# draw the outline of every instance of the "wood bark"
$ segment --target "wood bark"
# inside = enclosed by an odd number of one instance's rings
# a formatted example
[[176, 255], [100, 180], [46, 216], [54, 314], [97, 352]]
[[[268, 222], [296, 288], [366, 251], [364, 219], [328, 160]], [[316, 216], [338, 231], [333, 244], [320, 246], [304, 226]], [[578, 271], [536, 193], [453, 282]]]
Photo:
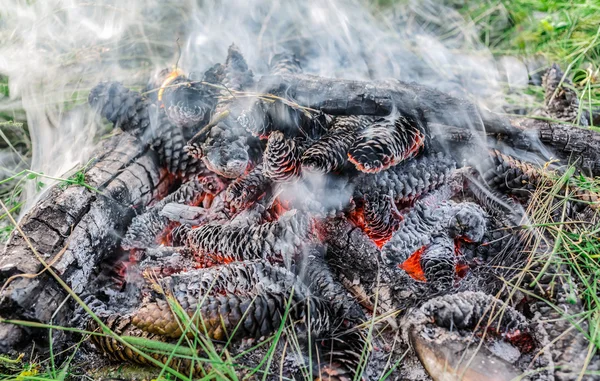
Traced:
[[[118, 249], [119, 241], [137, 210], [143, 209], [160, 192], [166, 191], [167, 183], [161, 174], [156, 154], [136, 138], [126, 133], [120, 133], [103, 142], [93, 155], [96, 159], [85, 175], [87, 184], [100, 190], [100, 194], [78, 185], [72, 185], [65, 188], [54, 186], [24, 217], [20, 223], [21, 228], [36, 250], [76, 293], [81, 293], [91, 280], [101, 262]], [[72, 317], [73, 303], [62, 303], [68, 295], [49, 273], [45, 272], [34, 277], [14, 277], [1, 294], [0, 307], [0, 316], [7, 319], [29, 320], [65, 326]], [[10, 238], [0, 259], [0, 281], [3, 285], [11, 276], [21, 274], [37, 274], [43, 267], [21, 235], [16, 229]], [[33, 332], [29, 329], [12, 325], [1, 325], [0, 330], [0, 351], [18, 347], [19, 341], [26, 342]], [[66, 246], [66, 250], [57, 258], [54, 257]]]

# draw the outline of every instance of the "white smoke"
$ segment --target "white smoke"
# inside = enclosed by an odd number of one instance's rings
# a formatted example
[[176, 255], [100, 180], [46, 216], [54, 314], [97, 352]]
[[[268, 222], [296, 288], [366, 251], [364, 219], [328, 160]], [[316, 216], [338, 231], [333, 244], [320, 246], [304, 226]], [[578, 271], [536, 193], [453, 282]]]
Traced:
[[[224, 60], [228, 46], [233, 42], [239, 46], [257, 76], [264, 73], [271, 56], [286, 49], [296, 52], [306, 72], [331, 77], [354, 79], [394, 78], [429, 85], [451, 94], [470, 98], [494, 110], [502, 105], [503, 78], [509, 77], [499, 71], [491, 53], [478, 42], [478, 32], [453, 9], [431, 2], [402, 3], [392, 8], [376, 9], [359, 0], [258, 0], [186, 1], [144, 0], [91, 2], [84, 0], [46, 0], [42, 1], [0, 0], [0, 73], [9, 77], [12, 106], [17, 99], [26, 113], [33, 144], [32, 169], [57, 177], [74, 166], [86, 162], [94, 145], [96, 132], [90, 110], [85, 105], [88, 91], [100, 80], [122, 81], [128, 87], [141, 88], [154, 71], [177, 64], [186, 72], [200, 76], [208, 67]], [[519, 70], [511, 70], [510, 83], [521, 83], [523, 78], [514, 78], [514, 73], [524, 76]]]

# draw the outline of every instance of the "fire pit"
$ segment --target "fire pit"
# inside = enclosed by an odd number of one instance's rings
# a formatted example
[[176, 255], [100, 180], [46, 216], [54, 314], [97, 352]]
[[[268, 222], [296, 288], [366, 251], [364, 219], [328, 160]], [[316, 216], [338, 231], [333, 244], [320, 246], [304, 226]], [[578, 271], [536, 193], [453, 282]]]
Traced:
[[[140, 93], [117, 82], [100, 82], [89, 93], [88, 102], [100, 121], [112, 123], [115, 132], [98, 146], [84, 176], [88, 186], [53, 187], [23, 218], [0, 259], [0, 277], [4, 283], [0, 303], [0, 348], [5, 352], [47, 347], [49, 326], [66, 328], [53, 331], [54, 351], [83, 339], [84, 357], [97, 364], [137, 364], [161, 369], [172, 377], [341, 380], [428, 379], [510, 380], [524, 375], [530, 379], [577, 380], [582, 369], [598, 372], [599, 354], [588, 354], [589, 328], [584, 318], [574, 330], [565, 316], [585, 315], [585, 305], [573, 290], [582, 285], [557, 281], [571, 272], [567, 265], [549, 259], [556, 239], [539, 226], [563, 226], [576, 221], [597, 224], [600, 196], [584, 184], [600, 174], [600, 135], [595, 130], [579, 128], [588, 122], [577, 113], [577, 101], [556, 64], [543, 77], [547, 105], [539, 112], [554, 119], [507, 119], [461, 98], [418, 84], [395, 80], [358, 81], [304, 74], [301, 58], [288, 50], [270, 57], [267, 74], [254, 74], [237, 45], [229, 46], [227, 57], [194, 80], [180, 69], [160, 71]], [[573, 166], [567, 168], [543, 161], [549, 151]], [[37, 324], [15, 324], [26, 319]]]

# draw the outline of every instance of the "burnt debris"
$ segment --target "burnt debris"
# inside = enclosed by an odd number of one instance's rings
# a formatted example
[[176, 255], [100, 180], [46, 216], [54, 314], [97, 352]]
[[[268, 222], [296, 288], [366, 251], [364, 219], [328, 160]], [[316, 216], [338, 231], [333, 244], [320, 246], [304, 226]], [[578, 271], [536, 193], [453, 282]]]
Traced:
[[[588, 188], [561, 179], [562, 169], [535, 164], [533, 151], [519, 157], [498, 143], [518, 143], [518, 147], [555, 147], [563, 157], [583, 151], [580, 177], [599, 168], [591, 131], [547, 122], [538, 129], [480, 109], [472, 103], [421, 86], [393, 80], [365, 82], [326, 78], [303, 73], [297, 56], [286, 51], [272, 56], [267, 75], [256, 76], [235, 44], [230, 47], [225, 63], [212, 66], [197, 80], [178, 70], [160, 72], [140, 94], [117, 83], [102, 82], [90, 92], [89, 104], [120, 131], [126, 144], [113, 144], [87, 175], [103, 193], [94, 196], [55, 191], [44, 205], [65, 217], [55, 245], [38, 238], [41, 253], [56, 253], [74, 221], [75, 246], [55, 266], [70, 283], [103, 302], [95, 311], [106, 326], [121, 335], [154, 340], [165, 344], [184, 343], [188, 358], [151, 352], [146, 357], [113, 336], [93, 335], [90, 342], [112, 361], [154, 365], [166, 364], [181, 373], [201, 375], [209, 364], [189, 360], [190, 354], [202, 354], [189, 343], [199, 340], [239, 354], [252, 367], [258, 362], [246, 353], [247, 345], [277, 337], [277, 364], [291, 363], [289, 377], [310, 368], [316, 379], [371, 379], [374, 374], [403, 373], [386, 367], [381, 355], [394, 342], [436, 380], [439, 364], [448, 364], [457, 372], [466, 366], [451, 355], [459, 350], [474, 356], [503, 379], [529, 372], [562, 379], [576, 379], [573, 364], [584, 367], [587, 323], [561, 336], [569, 327], [540, 298], [551, 298], [561, 310], [583, 313], [582, 301], [569, 304], [566, 289], [552, 290], [555, 280], [530, 274], [507, 286], [519, 267], [535, 259], [522, 221], [540, 188], [554, 188], [567, 218], [597, 219], [599, 196]], [[553, 66], [544, 78], [547, 104], [543, 112], [566, 122], [586, 123], [577, 117], [579, 107], [557, 67]], [[36, 299], [9, 287], [0, 308], [14, 318], [32, 317], [47, 323], [51, 317], [36, 307]], [[40, 270], [29, 262], [17, 269], [14, 264], [25, 246], [15, 234], [1, 277]], [[49, 306], [64, 296], [50, 278], [22, 279], [14, 283], [37, 282], [27, 290], [45, 290]], [[479, 147], [484, 156], [465, 154], [479, 136], [493, 144], [493, 149]], [[59, 321], [66, 322], [76, 308], [69, 302]], [[42, 218], [39, 214], [25, 224], [31, 231]], [[85, 205], [71, 212], [71, 197]], [[298, 352], [297, 357], [282, 353], [289, 346]], [[585, 137], [585, 144], [570, 144], [576, 136]], [[569, 269], [554, 266], [552, 273], [569, 273]], [[89, 321], [89, 329], [101, 330], [97, 321]], [[95, 221], [110, 221], [108, 232]], [[116, 277], [119, 287], [105, 287]], [[392, 364], [403, 354], [391, 353]], [[531, 274], [542, 272], [537, 262]], [[482, 352], [469, 349], [480, 344]], [[542, 349], [549, 355], [535, 357]]]

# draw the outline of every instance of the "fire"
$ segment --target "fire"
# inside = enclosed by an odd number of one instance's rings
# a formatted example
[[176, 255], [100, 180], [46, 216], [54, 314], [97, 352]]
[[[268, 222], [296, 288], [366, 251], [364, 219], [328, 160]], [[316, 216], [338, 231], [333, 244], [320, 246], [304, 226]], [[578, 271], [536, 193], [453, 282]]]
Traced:
[[165, 88], [179, 76], [183, 75], [185, 73], [179, 69], [177, 68], [175, 69], [169, 73], [161, 85], [158, 92], [158, 100], [162, 102], [162, 98]]
[[423, 246], [416, 251], [406, 260], [401, 264], [398, 267], [406, 272], [410, 276], [414, 279], [420, 281], [427, 282], [425, 275], [420, 262], [421, 257], [425, 250], [427, 246]]
[[[356, 226], [360, 228], [371, 240], [377, 247], [381, 249], [391, 238], [395, 230], [394, 228], [390, 226], [390, 229], [386, 229], [387, 231], [383, 234], [380, 232], [376, 232], [369, 228], [368, 224], [366, 223], [364, 214], [364, 210], [362, 206], [357, 206], [352, 212], [347, 215], [348, 219]], [[396, 218], [402, 219], [401, 214]]]

